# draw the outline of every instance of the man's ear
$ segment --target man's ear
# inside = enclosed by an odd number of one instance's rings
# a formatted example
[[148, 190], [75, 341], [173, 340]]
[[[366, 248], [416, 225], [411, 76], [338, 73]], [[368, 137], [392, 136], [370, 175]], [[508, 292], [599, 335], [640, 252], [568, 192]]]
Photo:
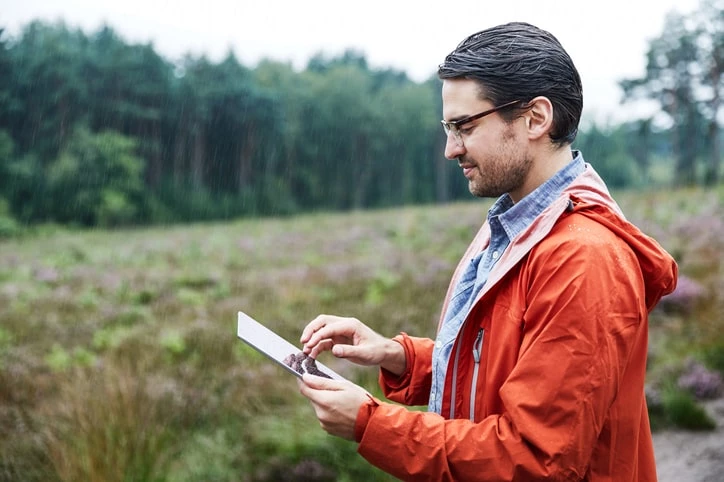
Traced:
[[530, 140], [536, 140], [548, 135], [553, 126], [553, 106], [551, 102], [547, 97], [541, 96], [533, 98], [529, 103], [529, 109], [525, 112], [526, 124], [528, 132], [528, 136]]

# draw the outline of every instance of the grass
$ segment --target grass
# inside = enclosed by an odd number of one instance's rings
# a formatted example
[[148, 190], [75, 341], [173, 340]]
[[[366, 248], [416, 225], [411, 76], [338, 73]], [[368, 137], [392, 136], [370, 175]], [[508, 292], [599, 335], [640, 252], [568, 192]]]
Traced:
[[[68, 231], [54, 229], [36, 236], [0, 242], [0, 433], [0, 481], [151, 481], [392, 480], [369, 465], [355, 453], [355, 445], [328, 436], [320, 430], [309, 405], [296, 391], [296, 383], [235, 337], [236, 311], [245, 310], [293, 342], [304, 324], [322, 312], [358, 317], [388, 336], [404, 330], [421, 336], [433, 336], [442, 299], [455, 264], [482, 221], [490, 203], [474, 202], [457, 204], [194, 225], [119, 231]], [[724, 246], [724, 193], [721, 189], [634, 193], [621, 193], [617, 196], [627, 216], [677, 256], [682, 274], [704, 287], [704, 295], [682, 309], [654, 311], [651, 322], [651, 385], [670, 383], [671, 368], [693, 354], [721, 370], [724, 269], [720, 255]], [[376, 372], [323, 360], [376, 394]], [[685, 403], [669, 403], [684, 415], [696, 411]], [[667, 408], [666, 424], [677, 424]]]

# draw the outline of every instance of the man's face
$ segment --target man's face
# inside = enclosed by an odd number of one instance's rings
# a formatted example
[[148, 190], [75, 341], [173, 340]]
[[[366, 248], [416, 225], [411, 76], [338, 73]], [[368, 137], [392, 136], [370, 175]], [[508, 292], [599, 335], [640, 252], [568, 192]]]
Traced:
[[[521, 116], [508, 123], [497, 112], [460, 126], [462, 146], [452, 133], [448, 135], [445, 150], [445, 158], [457, 161], [469, 183], [469, 190], [474, 196], [495, 198], [508, 192], [516, 203], [520, 199], [531, 170], [532, 162], [529, 156], [526, 129], [526, 120]], [[443, 117], [446, 121], [454, 121], [496, 107], [488, 100], [481, 100], [479, 86], [475, 81], [464, 79], [448, 79], [443, 81], [442, 93]]]

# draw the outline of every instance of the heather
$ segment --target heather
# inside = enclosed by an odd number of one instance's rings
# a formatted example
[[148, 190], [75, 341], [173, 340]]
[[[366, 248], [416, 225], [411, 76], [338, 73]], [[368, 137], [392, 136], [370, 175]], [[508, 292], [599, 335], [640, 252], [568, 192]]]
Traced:
[[[236, 311], [244, 310], [291, 341], [297, 340], [302, 326], [320, 312], [359, 317], [386, 335], [406, 331], [423, 336], [433, 336], [442, 297], [457, 260], [484, 217], [488, 203], [480, 202], [241, 221], [147, 229], [74, 231], [49, 227], [19, 239], [0, 241], [0, 433], [0, 481], [274, 481], [391, 480], [357, 456], [354, 445], [328, 436], [320, 429], [311, 409], [297, 391], [295, 379], [235, 338]], [[647, 393], [654, 427], [712, 428], [701, 401], [721, 396], [724, 367], [724, 269], [721, 252], [724, 247], [724, 189], [623, 192], [616, 196], [628, 218], [654, 237], [677, 258], [681, 274], [679, 287], [652, 312]], [[378, 395], [375, 370], [351, 367], [328, 358], [323, 362]]]

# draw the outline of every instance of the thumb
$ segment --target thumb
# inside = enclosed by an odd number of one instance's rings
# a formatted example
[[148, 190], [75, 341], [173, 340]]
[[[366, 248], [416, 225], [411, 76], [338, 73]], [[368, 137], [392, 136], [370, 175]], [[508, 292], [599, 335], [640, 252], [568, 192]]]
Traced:
[[308, 373], [304, 373], [302, 377], [302, 381], [311, 388], [318, 390], [338, 390], [340, 389], [338, 381], [327, 378], [314, 375]]

